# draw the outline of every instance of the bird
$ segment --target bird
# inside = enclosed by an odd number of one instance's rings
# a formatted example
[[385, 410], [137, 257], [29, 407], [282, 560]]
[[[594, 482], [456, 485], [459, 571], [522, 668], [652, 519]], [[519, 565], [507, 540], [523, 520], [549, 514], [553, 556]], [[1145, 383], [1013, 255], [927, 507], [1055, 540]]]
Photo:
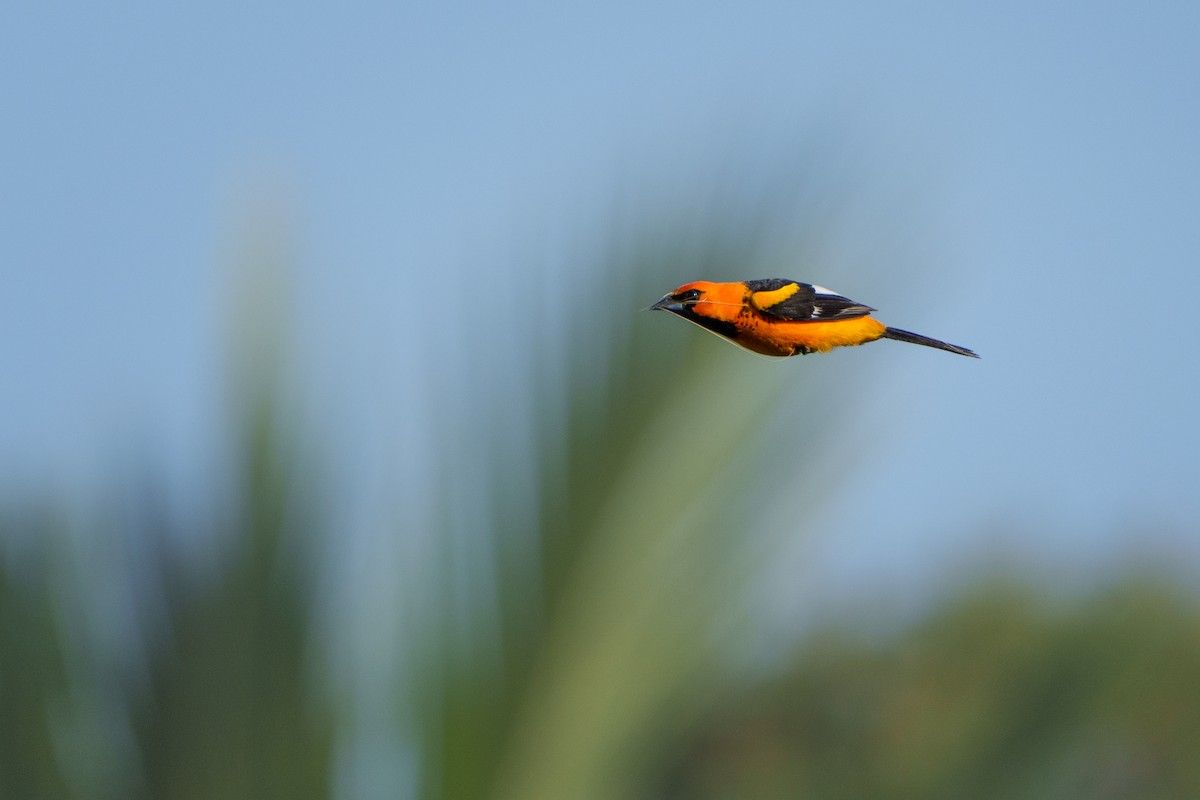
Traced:
[[838, 347], [855, 346], [882, 339], [889, 339], [921, 345], [979, 359], [972, 350], [886, 325], [870, 316], [874, 309], [821, 286], [787, 279], [773, 278], [730, 282], [696, 281], [682, 285], [653, 304], [649, 309], [667, 311], [716, 334], [750, 351], [768, 356], [785, 357], [829, 351]]

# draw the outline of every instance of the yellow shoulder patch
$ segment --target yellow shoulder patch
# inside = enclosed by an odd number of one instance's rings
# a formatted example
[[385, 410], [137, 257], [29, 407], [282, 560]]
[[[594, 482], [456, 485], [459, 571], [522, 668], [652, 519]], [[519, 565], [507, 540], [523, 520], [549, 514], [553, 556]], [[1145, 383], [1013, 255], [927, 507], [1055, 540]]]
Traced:
[[800, 288], [798, 284], [794, 282], [786, 285], [776, 290], [768, 291], [760, 291], [751, 293], [750, 298], [751, 303], [760, 311], [765, 311], [793, 296]]

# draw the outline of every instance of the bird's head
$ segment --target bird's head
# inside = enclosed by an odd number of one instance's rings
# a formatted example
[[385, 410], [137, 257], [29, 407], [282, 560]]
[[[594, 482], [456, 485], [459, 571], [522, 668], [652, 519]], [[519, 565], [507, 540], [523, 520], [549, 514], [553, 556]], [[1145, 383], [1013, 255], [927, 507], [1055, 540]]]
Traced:
[[652, 306], [650, 310], [664, 310], [693, 321], [699, 318], [723, 320], [731, 320], [737, 317], [744, 305], [745, 293], [745, 285], [738, 283], [719, 283], [707, 281], [698, 281], [685, 284], [664, 296]]
[[663, 310], [678, 314], [682, 313], [702, 300], [707, 286], [707, 282], [692, 282], [684, 285], [665, 295], [649, 309], [654, 310]]

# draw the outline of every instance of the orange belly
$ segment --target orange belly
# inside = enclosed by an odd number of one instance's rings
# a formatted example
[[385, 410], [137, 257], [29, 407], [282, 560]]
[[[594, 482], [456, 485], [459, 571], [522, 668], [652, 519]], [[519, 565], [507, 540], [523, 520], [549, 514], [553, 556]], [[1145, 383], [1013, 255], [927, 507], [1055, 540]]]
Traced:
[[868, 316], [842, 320], [826, 321], [792, 321], [766, 320], [754, 314], [748, 314], [738, 320], [743, 332], [737, 339], [737, 343], [755, 352], [776, 356], [791, 356], [799, 349], [820, 352], [826, 352], [836, 347], [860, 345], [881, 338], [887, 326]]

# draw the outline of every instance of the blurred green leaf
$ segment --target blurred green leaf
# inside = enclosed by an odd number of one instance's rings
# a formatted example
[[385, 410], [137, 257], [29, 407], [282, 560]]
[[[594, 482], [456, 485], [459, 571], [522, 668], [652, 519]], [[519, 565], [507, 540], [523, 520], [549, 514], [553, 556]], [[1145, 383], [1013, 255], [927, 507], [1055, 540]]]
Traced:
[[20, 520], [10, 511], [0, 525], [0, 798], [68, 798], [68, 788], [55, 750], [54, 711], [67, 701], [66, 659], [54, 596], [48, 548], [38, 547], [31, 553], [14, 553], [14, 541], [35, 541], [52, 533], [56, 527], [45, 514], [24, 514]]
[[[835, 411], [815, 390], [801, 395], [802, 373], [745, 353], [665, 316], [641, 311], [677, 284], [701, 277], [741, 277], [779, 272], [769, 244], [785, 226], [793, 242], [816, 236], [811, 201], [776, 175], [764, 181], [711, 187], [701, 203], [677, 197], [668, 208], [636, 205], [615, 214], [615, 228], [593, 241], [591, 254], [563, 256], [576, 270], [545, 277], [568, 304], [559, 329], [539, 330], [538, 313], [506, 321], [509, 326], [527, 325], [528, 363], [508, 363], [508, 371], [529, 376], [528, 408], [495, 413], [495, 400], [480, 402], [478, 426], [456, 420], [471, 449], [448, 449], [446, 505], [491, 497], [488, 523], [446, 548], [479, 560], [466, 574], [483, 575], [495, 591], [465, 611], [446, 612], [422, 650], [431, 653], [412, 695], [429, 699], [420, 728], [435, 734], [426, 740], [424, 798], [633, 797], [657, 742], [667, 741], [705, 706], [728, 652], [716, 643], [717, 622], [743, 603], [763, 548], [758, 538], [788, 471], [765, 472], [772, 431], [782, 442], [795, 427], [775, 424], [784, 387], [816, 417], [833, 420]], [[494, 445], [490, 427], [529, 429], [537, 444], [533, 457]], [[450, 570], [434, 573], [448, 608], [461, 609], [461, 598], [476, 596], [474, 588], [456, 583], [452, 559]], [[491, 459], [483, 485], [457, 486], [455, 464], [471, 457]], [[815, 460], [825, 439], [819, 430], [806, 437]], [[511, 475], [533, 473], [538, 484], [514, 487]], [[454, 542], [452, 530], [437, 541]]]
[[322, 798], [330, 794], [334, 717], [314, 673], [319, 662], [312, 657], [313, 580], [309, 565], [326, 509], [320, 492], [313, 484], [307, 450], [313, 444], [298, 433], [282, 400], [288, 361], [290, 287], [286, 239], [272, 224], [253, 229], [240, 274], [232, 330], [229, 499], [214, 499], [205, 518], [192, 521], [187, 534], [215, 546], [218, 568], [202, 575], [172, 547], [180, 538], [163, 515], [146, 515], [158, 525], [143, 538], [157, 551], [164, 612], [151, 631], [150, 658], [143, 686], [134, 686], [134, 725], [148, 798]]

